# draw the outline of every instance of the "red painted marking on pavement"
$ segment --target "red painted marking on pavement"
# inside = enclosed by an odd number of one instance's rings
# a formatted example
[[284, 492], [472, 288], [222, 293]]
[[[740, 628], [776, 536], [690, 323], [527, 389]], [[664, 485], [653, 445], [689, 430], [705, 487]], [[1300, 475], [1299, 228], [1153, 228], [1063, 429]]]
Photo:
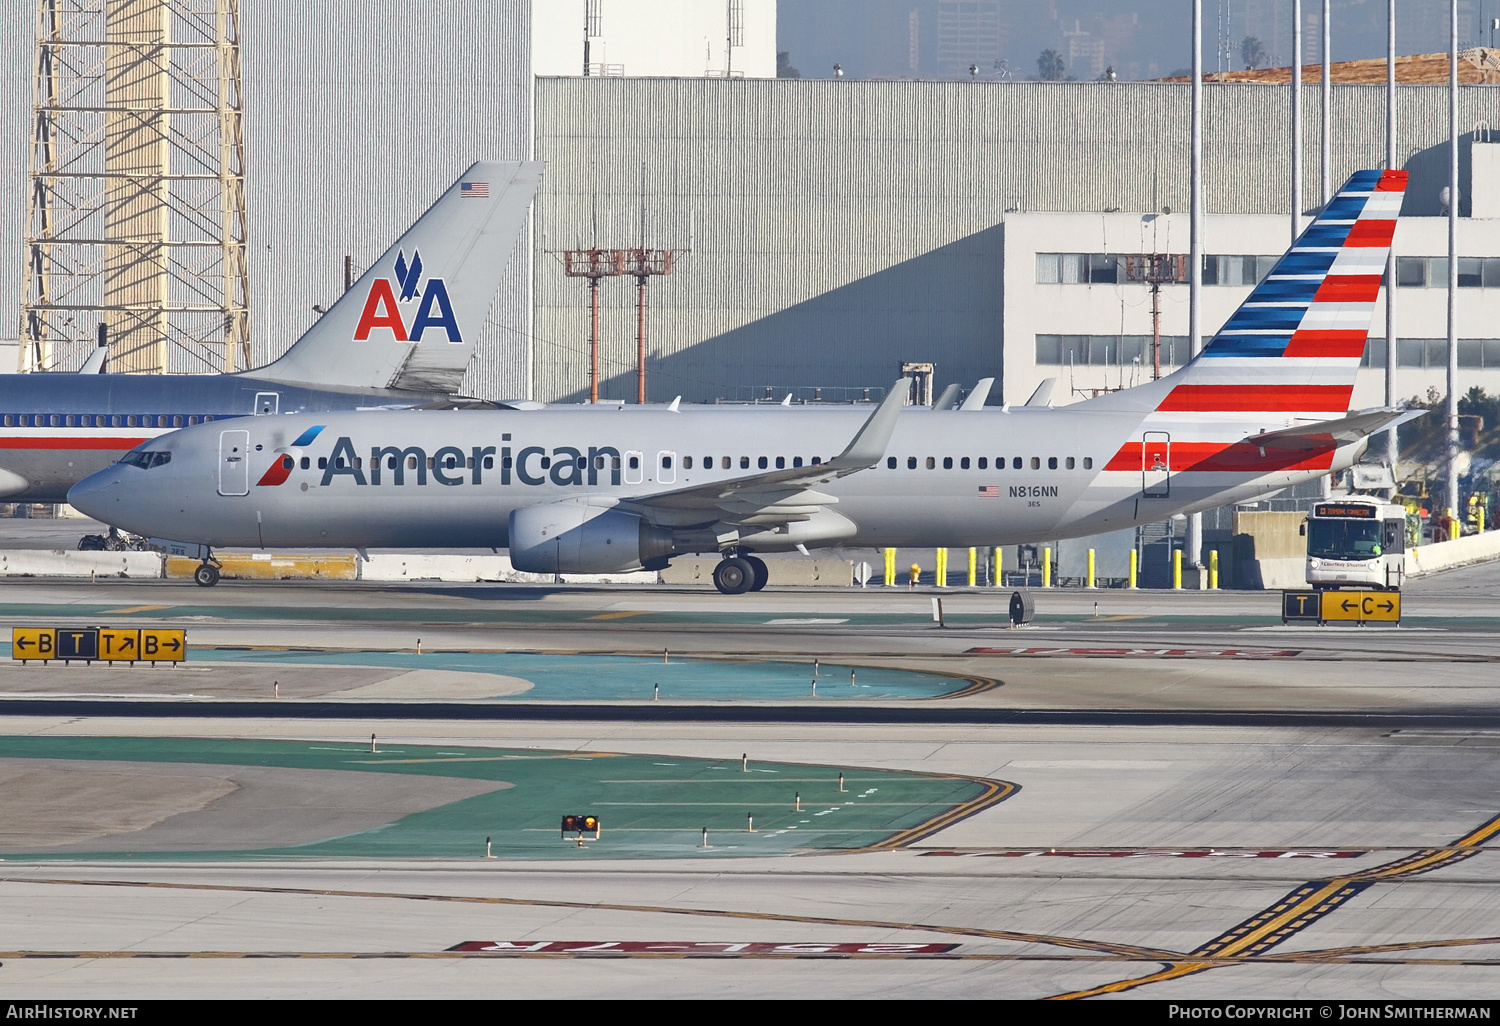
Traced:
[[700, 955], [772, 954], [896, 954], [931, 955], [948, 953], [960, 945], [949, 943], [864, 943], [674, 942], [626, 941], [618, 942], [571, 941], [468, 941], [445, 950], [502, 954], [559, 953], [584, 954], [677, 953]]
[[1177, 658], [1288, 658], [1300, 656], [1303, 650], [1159, 648], [1098, 648], [1064, 647], [1050, 648], [1038, 647], [1020, 648], [977, 647], [966, 650], [966, 654], [1033, 656], [1053, 656]]
[[1335, 851], [1186, 849], [1177, 851], [1137, 850], [1048, 849], [1044, 850], [936, 850], [920, 852], [921, 856], [966, 857], [1044, 857], [1099, 858], [1145, 858], [1149, 857], [1194, 858], [1353, 858], [1368, 854], [1364, 851], [1344, 850]]

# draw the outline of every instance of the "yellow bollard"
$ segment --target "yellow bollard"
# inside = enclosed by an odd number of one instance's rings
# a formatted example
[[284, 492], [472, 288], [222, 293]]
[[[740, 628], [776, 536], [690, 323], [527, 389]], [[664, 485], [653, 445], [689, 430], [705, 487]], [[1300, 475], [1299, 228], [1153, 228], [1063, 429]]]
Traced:
[[1043, 550], [1042, 567], [1042, 587], [1051, 587], [1051, 548], [1046, 546]]
[[1182, 550], [1173, 550], [1172, 559], [1172, 588], [1176, 590], [1180, 590], [1182, 586]]
[[914, 588], [918, 586], [920, 575], [920, 566], [916, 563], [912, 563], [909, 568], [910, 576], [909, 587]]
[[1095, 572], [1096, 562], [1094, 549], [1090, 548], [1087, 552], [1086, 581], [1086, 587], [1091, 589], [1095, 587], [1096, 576]]
[[1137, 589], [1138, 569], [1138, 562], [1139, 554], [1137, 550], [1132, 549], [1129, 556], [1128, 579], [1128, 589]]
[[1485, 532], [1485, 508], [1481, 505], [1476, 509], [1477, 517], [1477, 532], [1481, 534]]
[[1209, 556], [1208, 583], [1209, 590], [1218, 590], [1218, 554], [1217, 550], [1211, 550]]
[[896, 566], [895, 561], [896, 553], [896, 549], [887, 547], [884, 551], [884, 577], [886, 586], [896, 586], [897, 582], [896, 577]]
[[946, 587], [948, 574], [948, 549], [938, 547], [935, 551], [935, 587]]
[[977, 583], [977, 549], [971, 546], [968, 551], [968, 563], [967, 586], [971, 588], [975, 587]]
[[1002, 587], [1002, 555], [1000, 547], [996, 546], [991, 548], [992, 569], [991, 584], [996, 587]]

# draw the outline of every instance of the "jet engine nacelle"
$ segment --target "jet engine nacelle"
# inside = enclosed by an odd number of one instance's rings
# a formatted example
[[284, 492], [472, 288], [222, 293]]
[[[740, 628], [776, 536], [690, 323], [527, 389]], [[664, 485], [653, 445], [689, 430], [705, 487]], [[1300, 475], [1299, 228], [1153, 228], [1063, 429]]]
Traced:
[[613, 508], [581, 503], [565, 502], [518, 508], [509, 515], [510, 560], [516, 570], [535, 573], [609, 573], [634, 571], [651, 564], [664, 565], [664, 558], [672, 553], [671, 531], [653, 526], [638, 515]]

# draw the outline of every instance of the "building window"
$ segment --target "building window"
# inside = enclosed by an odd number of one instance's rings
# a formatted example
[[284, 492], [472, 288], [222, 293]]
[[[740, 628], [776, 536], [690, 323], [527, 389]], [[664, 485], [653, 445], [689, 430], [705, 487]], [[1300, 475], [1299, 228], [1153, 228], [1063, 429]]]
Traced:
[[[1035, 338], [1037, 364], [1052, 366], [1106, 366], [1115, 367], [1150, 366], [1153, 362], [1151, 335], [1050, 335], [1037, 334]], [[1189, 360], [1187, 337], [1162, 335], [1160, 339], [1160, 358], [1163, 366], [1182, 366]]]

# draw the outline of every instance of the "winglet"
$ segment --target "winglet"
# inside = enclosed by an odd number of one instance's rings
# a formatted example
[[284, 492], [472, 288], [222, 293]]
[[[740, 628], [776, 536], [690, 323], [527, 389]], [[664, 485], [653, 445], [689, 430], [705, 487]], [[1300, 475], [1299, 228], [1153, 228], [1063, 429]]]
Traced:
[[845, 450], [826, 465], [836, 471], [845, 473], [865, 469], [875, 464], [885, 455], [898, 418], [905, 405], [909, 390], [909, 379], [903, 377], [896, 382], [880, 405], [867, 420]]
[[959, 407], [960, 411], [969, 411], [982, 408], [987, 400], [995, 379], [992, 377], [980, 378], [974, 388]]

